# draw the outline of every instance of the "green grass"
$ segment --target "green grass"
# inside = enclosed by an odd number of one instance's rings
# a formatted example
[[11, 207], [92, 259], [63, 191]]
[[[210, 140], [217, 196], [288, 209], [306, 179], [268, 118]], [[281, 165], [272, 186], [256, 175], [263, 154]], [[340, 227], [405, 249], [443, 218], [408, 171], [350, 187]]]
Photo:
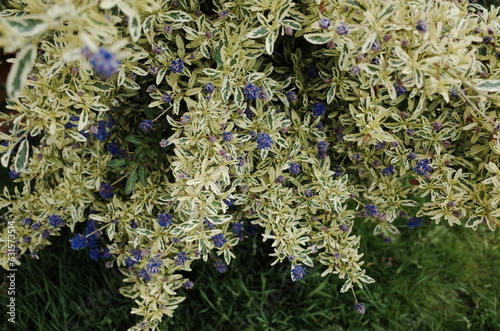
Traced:
[[[217, 274], [210, 263], [197, 262], [190, 277], [195, 283], [195, 289], [185, 291], [187, 298], [178, 308], [172, 319], [165, 319], [161, 330], [392, 330], [500, 330], [499, 306], [500, 292], [500, 247], [499, 234], [481, 230], [475, 232], [462, 228], [428, 224], [412, 230], [401, 226], [402, 235], [388, 244], [370, 234], [373, 225], [360, 223], [356, 230], [363, 235], [362, 245], [368, 274], [378, 281], [357, 292], [357, 297], [367, 305], [367, 313], [361, 316], [354, 311], [352, 294], [339, 294], [341, 282], [334, 276], [320, 278], [321, 266], [308, 270], [305, 280], [295, 283], [290, 280], [288, 263], [269, 267], [271, 259], [266, 256], [271, 250], [269, 243], [263, 243], [255, 236], [246, 240], [234, 249], [238, 258], [229, 266], [226, 274]], [[84, 252], [70, 250], [67, 234], [53, 240], [54, 244], [40, 253], [40, 262], [27, 257], [17, 272], [16, 286], [17, 318], [19, 330], [124, 330], [136, 322], [137, 318], [128, 314], [134, 302], [122, 297], [118, 292], [122, 276], [115, 270], [109, 270], [88, 258]], [[5, 307], [7, 296], [2, 290], [0, 303]]]

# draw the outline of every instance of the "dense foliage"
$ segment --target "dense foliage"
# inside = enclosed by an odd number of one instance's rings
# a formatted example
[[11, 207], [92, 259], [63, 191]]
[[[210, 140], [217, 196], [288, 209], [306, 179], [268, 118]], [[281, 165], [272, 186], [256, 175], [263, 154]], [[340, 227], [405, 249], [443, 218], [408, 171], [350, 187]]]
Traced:
[[[395, 223], [405, 222], [410, 229], [429, 221], [494, 229], [499, 222], [500, 173], [499, 70], [500, 50], [498, 8], [489, 10], [467, 2], [435, 1], [233, 1], [86, 0], [74, 1], [10, 0], [0, 17], [0, 45], [7, 52], [18, 52], [8, 79], [8, 107], [15, 112], [1, 118], [12, 125], [9, 134], [0, 134], [2, 163], [23, 187], [13, 192], [4, 191], [0, 206], [5, 208], [1, 262], [4, 269], [19, 263], [20, 256], [28, 251], [33, 256], [66, 226], [76, 233], [70, 243], [74, 249], [88, 249], [91, 259], [105, 259], [107, 267], [118, 266], [130, 284], [120, 290], [123, 295], [137, 299], [133, 312], [145, 318], [136, 328], [151, 329], [166, 315], [170, 315], [183, 299], [176, 290], [195, 286], [188, 276], [192, 262], [203, 258], [223, 274], [237, 251], [236, 245], [261, 226], [263, 239], [273, 241], [275, 263], [289, 261], [292, 281], [302, 280], [315, 260], [324, 266], [323, 275], [333, 273], [346, 280], [341, 292], [374, 281], [364, 271], [353, 217], [359, 216], [375, 223], [374, 232], [388, 239], [398, 233]], [[410, 214], [419, 196], [431, 198], [417, 213]], [[355, 310], [364, 314], [364, 305], [356, 301]]]

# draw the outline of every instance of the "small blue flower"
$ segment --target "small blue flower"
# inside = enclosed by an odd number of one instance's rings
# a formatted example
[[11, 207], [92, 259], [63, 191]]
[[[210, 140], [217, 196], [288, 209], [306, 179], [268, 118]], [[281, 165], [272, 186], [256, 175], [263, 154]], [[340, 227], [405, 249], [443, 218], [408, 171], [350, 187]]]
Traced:
[[63, 220], [62, 220], [61, 216], [57, 215], [51, 215], [47, 217], [49, 221], [49, 225], [53, 226], [54, 227], [58, 227], [62, 225], [63, 224]]
[[170, 64], [169, 69], [171, 69], [173, 73], [181, 73], [184, 68], [184, 66], [185, 62], [181, 59], [176, 59], [178, 60], [172, 60], [171, 62], [171, 66]]
[[379, 51], [380, 49], [380, 42], [379, 42], [376, 40], [375, 40], [372, 45], [371, 50], [375, 52]]
[[274, 142], [270, 135], [268, 133], [262, 132], [257, 134], [257, 138], [256, 140], [257, 144], [257, 148], [260, 150], [265, 149], [269, 149], [273, 146], [272, 145]]
[[93, 131], [93, 135], [97, 138], [96, 139], [100, 141], [104, 141], [108, 139], [110, 137], [110, 133], [108, 128], [107, 125], [107, 121], [101, 120], [102, 121], [98, 121], [95, 134]]
[[319, 24], [320, 28], [325, 29], [326, 29], [330, 28], [331, 24], [331, 20], [327, 18], [321, 18], [319, 22]]
[[182, 265], [186, 262], [188, 258], [187, 259], [187, 254], [184, 252], [180, 252], [176, 254], [175, 264], [178, 265]]
[[162, 260], [159, 258], [151, 258], [150, 261], [151, 262], [147, 264], [146, 269], [148, 274], [154, 274], [159, 272], [159, 268], [162, 264]]
[[162, 227], [167, 227], [173, 224], [173, 218], [171, 214], [169, 213], [165, 213], [163, 214], [159, 214], [158, 217], [158, 224]]
[[238, 162], [237, 166], [242, 167], [245, 163], [245, 158], [241, 156], [237, 158]]
[[141, 269], [138, 273], [138, 276], [142, 278], [145, 282], [149, 282], [151, 279], [151, 275], [149, 275], [145, 268]]
[[186, 289], [192, 289], [194, 285], [194, 282], [190, 281], [186, 281], [182, 283], [182, 287]]
[[235, 199], [231, 198], [227, 199], [223, 199], [223, 201], [228, 207], [229, 205], [229, 207], [234, 205], [234, 203]]
[[223, 140], [227, 142], [230, 142], [233, 138], [233, 136], [231, 132], [223, 132]]
[[15, 171], [16, 170], [10, 170], [9, 173], [9, 178], [12, 179], [16, 179], [20, 178], [20, 173]]
[[209, 94], [212, 94], [215, 90], [215, 85], [214, 87], [213, 83], [209, 83], [205, 84], [205, 85], [203, 89], [203, 91]]
[[421, 33], [423, 33], [427, 32], [429, 28], [427, 24], [423, 19], [417, 21], [416, 29]]
[[303, 279], [306, 274], [305, 270], [306, 270], [305, 268], [299, 265], [295, 265], [295, 267], [291, 270], [292, 280], [295, 282]]
[[380, 59], [376, 57], [374, 57], [373, 59], [372, 57], [371, 63], [375, 65], [379, 65], [380, 63]]
[[342, 225], [339, 225], [339, 229], [343, 232], [348, 232], [350, 229], [350, 227], [344, 224], [340, 224]]
[[423, 221], [421, 217], [419, 217], [413, 216], [415, 217], [411, 217], [408, 222], [408, 227], [412, 229], [414, 228], [422, 225]]
[[110, 154], [114, 156], [121, 156], [122, 154], [121, 150], [121, 146], [119, 142], [110, 142], [107, 149]]
[[321, 102], [316, 102], [311, 105], [311, 109], [313, 114], [313, 116], [322, 116], [325, 114], [326, 110], [326, 109], [323, 103]]
[[227, 241], [224, 236], [224, 234], [220, 233], [216, 235], [211, 237], [211, 238], [213, 241], [215, 247], [218, 248], [222, 248]]
[[318, 152], [321, 153], [325, 153], [327, 152], [328, 144], [329, 146], [328, 142], [322, 141], [320, 142], [318, 142], [317, 149], [318, 147]]
[[145, 132], [150, 131], [153, 129], [153, 121], [151, 120], [143, 120], [140, 124], [140, 129]]
[[377, 207], [373, 204], [366, 204], [365, 206], [366, 214], [369, 216], [375, 216], [379, 214], [379, 212], [378, 207]]
[[297, 101], [298, 97], [296, 93], [292, 91], [288, 92], [286, 94], [287, 99], [289, 102], [293, 102]]
[[291, 164], [290, 162], [289, 169], [290, 173], [294, 175], [298, 175], [300, 173], [301, 169], [301, 168], [300, 164], [292, 162]]
[[366, 308], [364, 304], [359, 302], [354, 305], [354, 309], [360, 314], [365, 314]]
[[248, 100], [256, 100], [260, 92], [260, 89], [256, 86], [251, 83], [248, 83], [243, 89], [245, 95], [245, 99]]
[[340, 23], [336, 28], [335, 30], [337, 34], [342, 35], [348, 34], [348, 30], [349, 31], [345, 23]]
[[100, 188], [99, 192], [102, 198], [105, 199], [110, 199], [113, 195], [113, 191], [112, 186], [108, 183], [103, 183]]
[[170, 103], [172, 99], [172, 98], [171, 94], [165, 94], [167, 95], [163, 95], [161, 98], [161, 100], [165, 103]]
[[386, 168], [382, 169], [381, 173], [385, 176], [388, 176], [394, 174], [394, 166], [392, 165], [387, 166]]
[[38, 222], [31, 225], [31, 230], [35, 231], [39, 231], [41, 227], [42, 223]]
[[424, 175], [432, 171], [432, 167], [428, 164], [431, 162], [427, 159], [423, 159], [418, 161], [416, 166], [412, 169], [419, 175]]
[[405, 94], [407, 92], [407, 88], [400, 83], [397, 82], [393, 84], [393, 85], [396, 91], [397, 96], [399, 96]]
[[412, 160], [416, 159], [417, 158], [417, 154], [413, 152], [410, 152], [407, 156], [407, 160], [411, 161]]
[[85, 235], [81, 234], [75, 234], [73, 238], [71, 239], [70, 240], [71, 248], [75, 250], [79, 250], [87, 247], [88, 243], [88, 241]]
[[212, 264], [218, 273], [225, 273], [226, 269], [226, 265], [224, 264], [222, 260], [218, 259]]
[[215, 225], [207, 219], [206, 218], [203, 222], [203, 223], [208, 229], [212, 229], [215, 228]]
[[24, 226], [28, 226], [32, 223], [32, 219], [30, 218], [24, 218], [21, 220], [21, 224]]
[[306, 198], [310, 198], [314, 195], [314, 191], [310, 189], [309, 189], [305, 191], [305, 196]]
[[99, 48], [98, 52], [90, 56], [90, 60], [89, 61], [94, 70], [99, 77], [106, 79], [114, 75], [118, 70], [121, 63], [118, 59], [116, 59], [114, 55], [104, 48]]

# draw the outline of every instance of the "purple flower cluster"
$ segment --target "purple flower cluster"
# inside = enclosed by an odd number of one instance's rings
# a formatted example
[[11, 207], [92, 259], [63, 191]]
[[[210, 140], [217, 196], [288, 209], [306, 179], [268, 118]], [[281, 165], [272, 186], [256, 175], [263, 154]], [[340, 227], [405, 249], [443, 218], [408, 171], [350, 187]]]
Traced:
[[322, 102], [316, 102], [311, 105], [311, 110], [314, 116], [319, 117], [317, 116], [322, 116], [325, 114], [326, 110], [326, 108]]
[[366, 308], [364, 304], [362, 303], [357, 302], [354, 306], [354, 309], [360, 314], [365, 314], [366, 310]]
[[306, 274], [305, 270], [306, 270], [305, 268], [299, 265], [295, 265], [295, 267], [291, 269], [292, 280], [295, 282], [303, 279]]
[[262, 132], [257, 134], [257, 138], [256, 140], [257, 144], [257, 148], [260, 150], [265, 149], [269, 149], [273, 146], [272, 145], [274, 142], [270, 135], [268, 133]]
[[233, 134], [230, 132], [223, 132], [222, 137], [223, 135], [223, 140], [226, 142], [230, 142], [233, 138]]
[[153, 128], [153, 121], [151, 120], [143, 120], [140, 124], [139, 126], [142, 131], [147, 132], [152, 130]]
[[346, 23], [340, 23], [336, 28], [335, 30], [337, 34], [342, 35], [348, 34], [348, 29], [346, 25], [344, 24]]
[[427, 159], [423, 159], [418, 161], [416, 166], [412, 169], [419, 175], [424, 175], [432, 171], [432, 167], [428, 164], [431, 162]]
[[319, 27], [322, 29], [329, 29], [331, 26], [331, 20], [327, 18], [321, 18], [319, 22]]
[[214, 246], [217, 248], [222, 248], [227, 241], [224, 236], [224, 234], [220, 233], [216, 235], [211, 237], [211, 238], [213, 241]]
[[407, 92], [407, 88], [403, 85], [400, 83], [397, 82], [393, 84], [393, 85], [396, 91], [397, 96], [399, 96], [405, 94]]
[[72, 239], [70, 239], [71, 248], [75, 250], [79, 250], [87, 247], [88, 243], [88, 240], [86, 236], [82, 234], [78, 233], [77, 235], [76, 233]]
[[110, 184], [108, 183], [103, 183], [100, 188], [99, 192], [100, 194], [103, 199], [110, 199], [113, 195], [113, 190]]
[[318, 142], [317, 148], [318, 150], [318, 154], [320, 159], [325, 159], [327, 154], [328, 142], [322, 141], [320, 142]]
[[119, 142], [112, 142], [108, 145], [107, 149], [110, 154], [114, 156], [122, 156], [121, 146]]
[[158, 224], [162, 227], [167, 227], [173, 224], [173, 218], [171, 214], [169, 213], [158, 214]]
[[93, 131], [92, 131], [95, 138], [100, 141], [103, 141], [107, 140], [110, 136], [110, 130], [113, 126], [114, 125], [114, 121], [109, 121], [99, 120], [96, 127], [94, 127]]
[[256, 86], [251, 83], [248, 83], [243, 89], [246, 101], [247, 100], [256, 100], [259, 95], [260, 91], [260, 89]]
[[388, 176], [394, 174], [394, 166], [392, 165], [387, 166], [386, 168], [382, 169], [381, 173], [385, 176]]
[[169, 67], [170, 70], [174, 73], [181, 73], [184, 68], [184, 64], [185, 64], [184, 60], [180, 59], [176, 59], [178, 60], [171, 60], [171, 64]]
[[89, 61], [93, 69], [99, 77], [105, 79], [109, 78], [115, 74], [118, 70], [121, 63], [118, 59], [116, 59], [114, 55], [104, 48], [99, 48], [99, 51], [96, 53], [91, 55]]
[[224, 264], [222, 260], [218, 259], [212, 264], [218, 273], [225, 273], [226, 269], [226, 265]]
[[242, 222], [237, 222], [232, 224], [231, 229], [238, 237], [240, 241], [243, 241], [245, 237], [244, 233], [243, 224]]
[[375, 216], [379, 214], [379, 212], [378, 207], [377, 207], [373, 204], [366, 204], [365, 206], [366, 214], [369, 216]]
[[408, 227], [412, 229], [421, 225], [422, 225], [423, 221], [421, 217], [419, 217], [413, 216], [415, 217], [411, 217], [408, 222]]
[[182, 287], [186, 289], [192, 289], [194, 286], [194, 282], [190, 281], [186, 281], [182, 283]]
[[205, 84], [205, 85], [203, 89], [203, 91], [209, 94], [212, 94], [215, 90], [215, 85], [214, 87], [213, 83], [209, 83]]
[[290, 91], [286, 93], [287, 100], [290, 102], [294, 102], [297, 101], [298, 97], [296, 93], [292, 91]]
[[292, 162], [291, 164], [290, 162], [289, 169], [290, 173], [294, 175], [298, 175], [300, 173], [301, 169], [301, 168], [300, 164]]
[[187, 254], [184, 252], [180, 252], [176, 254], [175, 264], [178, 265], [182, 265], [186, 262], [188, 258], [187, 259]]
[[154, 274], [159, 272], [159, 268], [162, 264], [162, 260], [159, 258], [151, 258], [150, 261], [151, 262], [147, 264], [146, 268], [147, 268], [146, 270], [149, 275]]

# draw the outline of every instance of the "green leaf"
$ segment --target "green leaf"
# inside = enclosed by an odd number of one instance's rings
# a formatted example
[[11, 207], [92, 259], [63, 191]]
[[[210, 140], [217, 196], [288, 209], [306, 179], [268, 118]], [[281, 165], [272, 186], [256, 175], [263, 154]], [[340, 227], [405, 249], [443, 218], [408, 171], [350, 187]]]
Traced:
[[340, 292], [340, 293], [344, 293], [348, 291], [352, 286], [352, 280], [350, 279], [348, 279], [344, 284], [341, 289]]
[[125, 140], [130, 142], [137, 146], [139, 146], [143, 145], [143, 142], [139, 137], [135, 136], [127, 136]]
[[141, 33], [141, 31], [140, 16], [138, 14], [129, 18], [129, 32], [133, 41], [135, 42], [139, 40]]
[[43, 32], [49, 27], [43, 20], [32, 18], [15, 18], [6, 20], [8, 24], [18, 32], [21, 36], [28, 37], [34, 36]]
[[172, 21], [177, 23], [182, 22], [188, 22], [192, 20], [192, 17], [188, 14], [182, 11], [176, 10], [172, 11], [169, 11], [164, 14], [161, 15], [161, 18], [168, 21]]
[[248, 35], [249, 38], [260, 38], [266, 36], [270, 31], [269, 29], [264, 26], [261, 26], [249, 32]]
[[108, 109], [110, 108], [105, 105], [97, 103], [93, 104], [89, 107], [89, 108], [95, 111], [105, 111], [110, 110]]
[[107, 166], [111, 168], [121, 167], [127, 164], [125, 158], [117, 158], [119, 159], [114, 159], [107, 162]]
[[291, 20], [284, 20], [280, 22], [284, 25], [284, 26], [289, 27], [295, 30], [301, 30], [301, 25], [295, 21]]
[[366, 11], [366, 7], [359, 2], [357, 1], [351, 0], [347, 0], [346, 3], [348, 3], [365, 11]]
[[21, 143], [17, 152], [14, 163], [15, 169], [16, 172], [20, 172], [24, 170], [28, 162], [29, 154], [29, 143], [27, 139], [25, 137]]
[[137, 168], [136, 168], [129, 174], [125, 187], [125, 195], [128, 195], [132, 193], [135, 187], [135, 184], [137, 180]]
[[206, 75], [210, 77], [216, 77], [220, 75], [221, 73], [221, 71], [214, 69], [210, 68], [206, 68], [201, 71]]
[[375, 280], [372, 278], [366, 275], [363, 275], [358, 278], [361, 282], [363, 282], [368, 284], [371, 283], [375, 283]]
[[268, 54], [272, 54], [274, 50], [274, 45], [276, 40], [278, 36], [278, 31], [276, 30], [268, 34], [265, 40], [265, 43], [266, 51]]
[[304, 35], [304, 38], [309, 42], [312, 44], [324, 44], [331, 40], [331, 36], [328, 34], [318, 33], [314, 33], [312, 34], [308, 34]]
[[95, 81], [97, 82], [91, 83], [89, 87], [93, 90], [98, 91], [110, 91], [113, 87], [112, 85], [101, 82]]
[[222, 91], [221, 89], [222, 97], [223, 101], [228, 101], [231, 93], [231, 84], [228, 75], [225, 75], [223, 80]]
[[475, 89], [482, 92], [496, 92], [500, 91], [500, 80], [485, 80], [483, 81], [477, 85], [476, 85]]
[[22, 49], [16, 56], [16, 60], [12, 66], [9, 73], [7, 81], [7, 93], [9, 98], [13, 99], [17, 98], [25, 84], [28, 75], [31, 71], [33, 67], [35, 60], [37, 50], [36, 49], [36, 45], [30, 44]]
[[139, 179], [142, 185], [145, 187], [147, 186], [147, 170], [145, 166], [143, 165], [142, 164], [139, 168]]

